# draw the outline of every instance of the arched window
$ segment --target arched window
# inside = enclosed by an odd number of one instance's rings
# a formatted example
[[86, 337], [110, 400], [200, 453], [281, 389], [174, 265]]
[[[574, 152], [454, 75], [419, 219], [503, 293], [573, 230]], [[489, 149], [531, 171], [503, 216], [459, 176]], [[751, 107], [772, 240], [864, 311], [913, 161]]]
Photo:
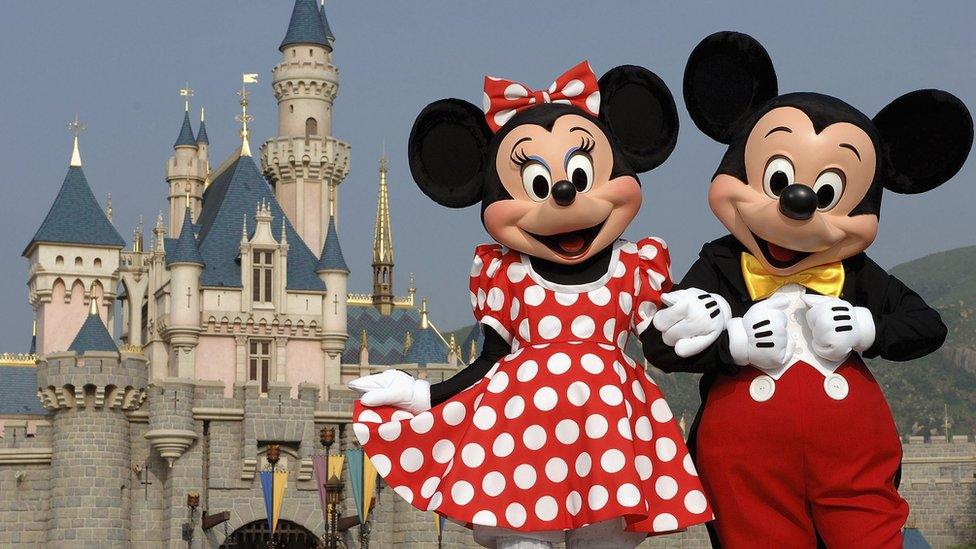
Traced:
[[317, 119], [311, 117], [306, 120], [305, 127], [306, 138], [317, 135], [318, 134], [317, 123]]
[[102, 266], [102, 262], [100, 258], [95, 258], [94, 262], [94, 266], [97, 268], [99, 268]]
[[83, 265], [83, 261], [81, 257], [76, 257], [74, 262], [76, 267], [82, 267]]
[[60, 255], [59, 254], [56, 258], [56, 265], [58, 266], [62, 266], [64, 263], [64, 257]]
[[289, 105], [289, 111], [290, 113], [294, 113], [294, 105]]

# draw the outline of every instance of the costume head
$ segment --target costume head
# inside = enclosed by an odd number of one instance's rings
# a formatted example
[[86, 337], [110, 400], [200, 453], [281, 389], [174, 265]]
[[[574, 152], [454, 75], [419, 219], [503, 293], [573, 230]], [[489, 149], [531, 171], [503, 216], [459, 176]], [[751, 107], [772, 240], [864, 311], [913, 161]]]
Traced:
[[638, 66], [622, 66], [611, 70], [598, 80], [584, 61], [557, 79], [547, 91], [533, 91], [523, 84], [490, 77], [485, 78], [484, 112], [466, 101], [448, 98], [428, 105], [416, 119], [408, 142], [411, 172], [422, 192], [441, 205], [458, 208], [481, 202], [482, 223], [497, 242], [529, 255], [564, 264], [581, 263], [611, 245], [623, 232], [639, 210], [642, 199], [637, 173], [647, 172], [664, 162], [675, 146], [678, 129], [677, 111], [670, 91], [657, 75]]
[[776, 75], [767, 52], [754, 38], [740, 33], [720, 32], [707, 37], [693, 50], [684, 73], [684, 99], [693, 121], [706, 135], [729, 147], [709, 187], [709, 203], [716, 216], [771, 274], [787, 275], [862, 253], [873, 241], [877, 233], [883, 189], [905, 194], [923, 193], [948, 181], [962, 166], [974, 140], [971, 114], [959, 99], [944, 91], [930, 89], [911, 92], [892, 101], [872, 119], [838, 98], [815, 93], [792, 93], [779, 95]]

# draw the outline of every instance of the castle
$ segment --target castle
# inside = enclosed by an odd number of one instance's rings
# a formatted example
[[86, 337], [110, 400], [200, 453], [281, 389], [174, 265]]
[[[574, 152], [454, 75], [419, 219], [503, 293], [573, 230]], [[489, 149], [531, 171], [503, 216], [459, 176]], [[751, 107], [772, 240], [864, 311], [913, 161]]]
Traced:
[[[386, 159], [380, 159], [370, 295], [347, 293], [349, 271], [340, 248], [339, 190], [350, 169], [350, 146], [332, 136], [332, 110], [340, 82], [332, 54], [335, 40], [323, 7], [312, 0], [296, 0], [271, 81], [278, 108], [278, 135], [265, 141], [255, 159], [250, 146], [247, 81], [241, 91], [241, 130], [234, 153], [220, 164], [213, 162], [203, 114], [194, 132], [187, 88], [182, 123], [166, 167], [167, 213], [157, 219], [147, 248], [140, 225], [127, 244], [97, 201], [83, 172], [78, 120], [67, 174], [49, 212], [22, 253], [29, 263], [28, 296], [35, 313], [35, 335], [29, 353], [0, 355], [0, 547], [264, 547], [269, 536], [258, 472], [266, 468], [268, 447], [277, 445], [290, 476], [280, 515], [279, 540], [288, 547], [320, 547], [325, 526], [312, 471], [311, 456], [322, 451], [318, 436], [324, 427], [336, 429], [335, 451], [356, 447], [350, 420], [353, 395], [343, 384], [358, 376], [394, 366], [437, 382], [478, 354], [479, 330], [459, 342], [438, 333], [412, 281], [405, 296], [394, 295], [394, 260]], [[964, 439], [944, 442], [913, 439], [907, 443], [902, 491], [913, 506], [912, 523], [936, 545], [962, 543], [972, 521], [976, 444]], [[416, 510], [381, 484], [369, 538], [376, 547], [437, 547], [434, 516]], [[650, 546], [707, 547], [702, 528], [646, 542]], [[443, 532], [443, 547], [475, 547], [468, 530], [448, 522]], [[342, 515], [355, 516], [351, 490], [345, 489]], [[347, 547], [360, 544], [357, 527], [342, 533]]]

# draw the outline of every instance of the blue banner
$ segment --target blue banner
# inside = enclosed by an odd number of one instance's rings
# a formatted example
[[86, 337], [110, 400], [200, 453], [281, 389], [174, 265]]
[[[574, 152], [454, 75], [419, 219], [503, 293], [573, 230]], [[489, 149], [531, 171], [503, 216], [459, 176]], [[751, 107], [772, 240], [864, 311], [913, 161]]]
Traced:
[[360, 519], [361, 523], [365, 523], [365, 518], [363, 508], [363, 466], [364, 454], [361, 449], [350, 449], [345, 451], [349, 472], [350, 482], [356, 504], [357, 512]]
[[274, 473], [270, 470], [259, 472], [266, 510], [269, 530], [273, 529], [273, 502], [274, 498], [273, 489], [273, 483]]

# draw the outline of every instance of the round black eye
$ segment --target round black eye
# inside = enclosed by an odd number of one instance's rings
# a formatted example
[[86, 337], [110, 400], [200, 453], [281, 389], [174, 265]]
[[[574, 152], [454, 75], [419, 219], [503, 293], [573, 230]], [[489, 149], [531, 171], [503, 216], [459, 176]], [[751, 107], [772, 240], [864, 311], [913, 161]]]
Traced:
[[816, 192], [818, 199], [818, 207], [823, 208], [831, 204], [833, 200], [835, 193], [833, 187], [829, 186], [825, 186], [820, 189]]
[[548, 196], [549, 190], [549, 183], [546, 177], [542, 175], [537, 175], [533, 178], [532, 185], [533, 193], [540, 198], [544, 198]]
[[581, 193], [588, 191], [592, 185], [593, 177], [593, 166], [592, 161], [588, 154], [584, 152], [576, 152], [569, 157], [566, 164], [566, 171], [577, 191]]
[[581, 168], [578, 168], [573, 171], [572, 176], [572, 181], [577, 190], [578, 191], [582, 191], [587, 187], [588, 183], [588, 177], [585, 171]]
[[782, 192], [789, 184], [789, 178], [787, 174], [781, 171], [775, 171], [770, 178], [770, 189], [775, 196], [779, 196]]

